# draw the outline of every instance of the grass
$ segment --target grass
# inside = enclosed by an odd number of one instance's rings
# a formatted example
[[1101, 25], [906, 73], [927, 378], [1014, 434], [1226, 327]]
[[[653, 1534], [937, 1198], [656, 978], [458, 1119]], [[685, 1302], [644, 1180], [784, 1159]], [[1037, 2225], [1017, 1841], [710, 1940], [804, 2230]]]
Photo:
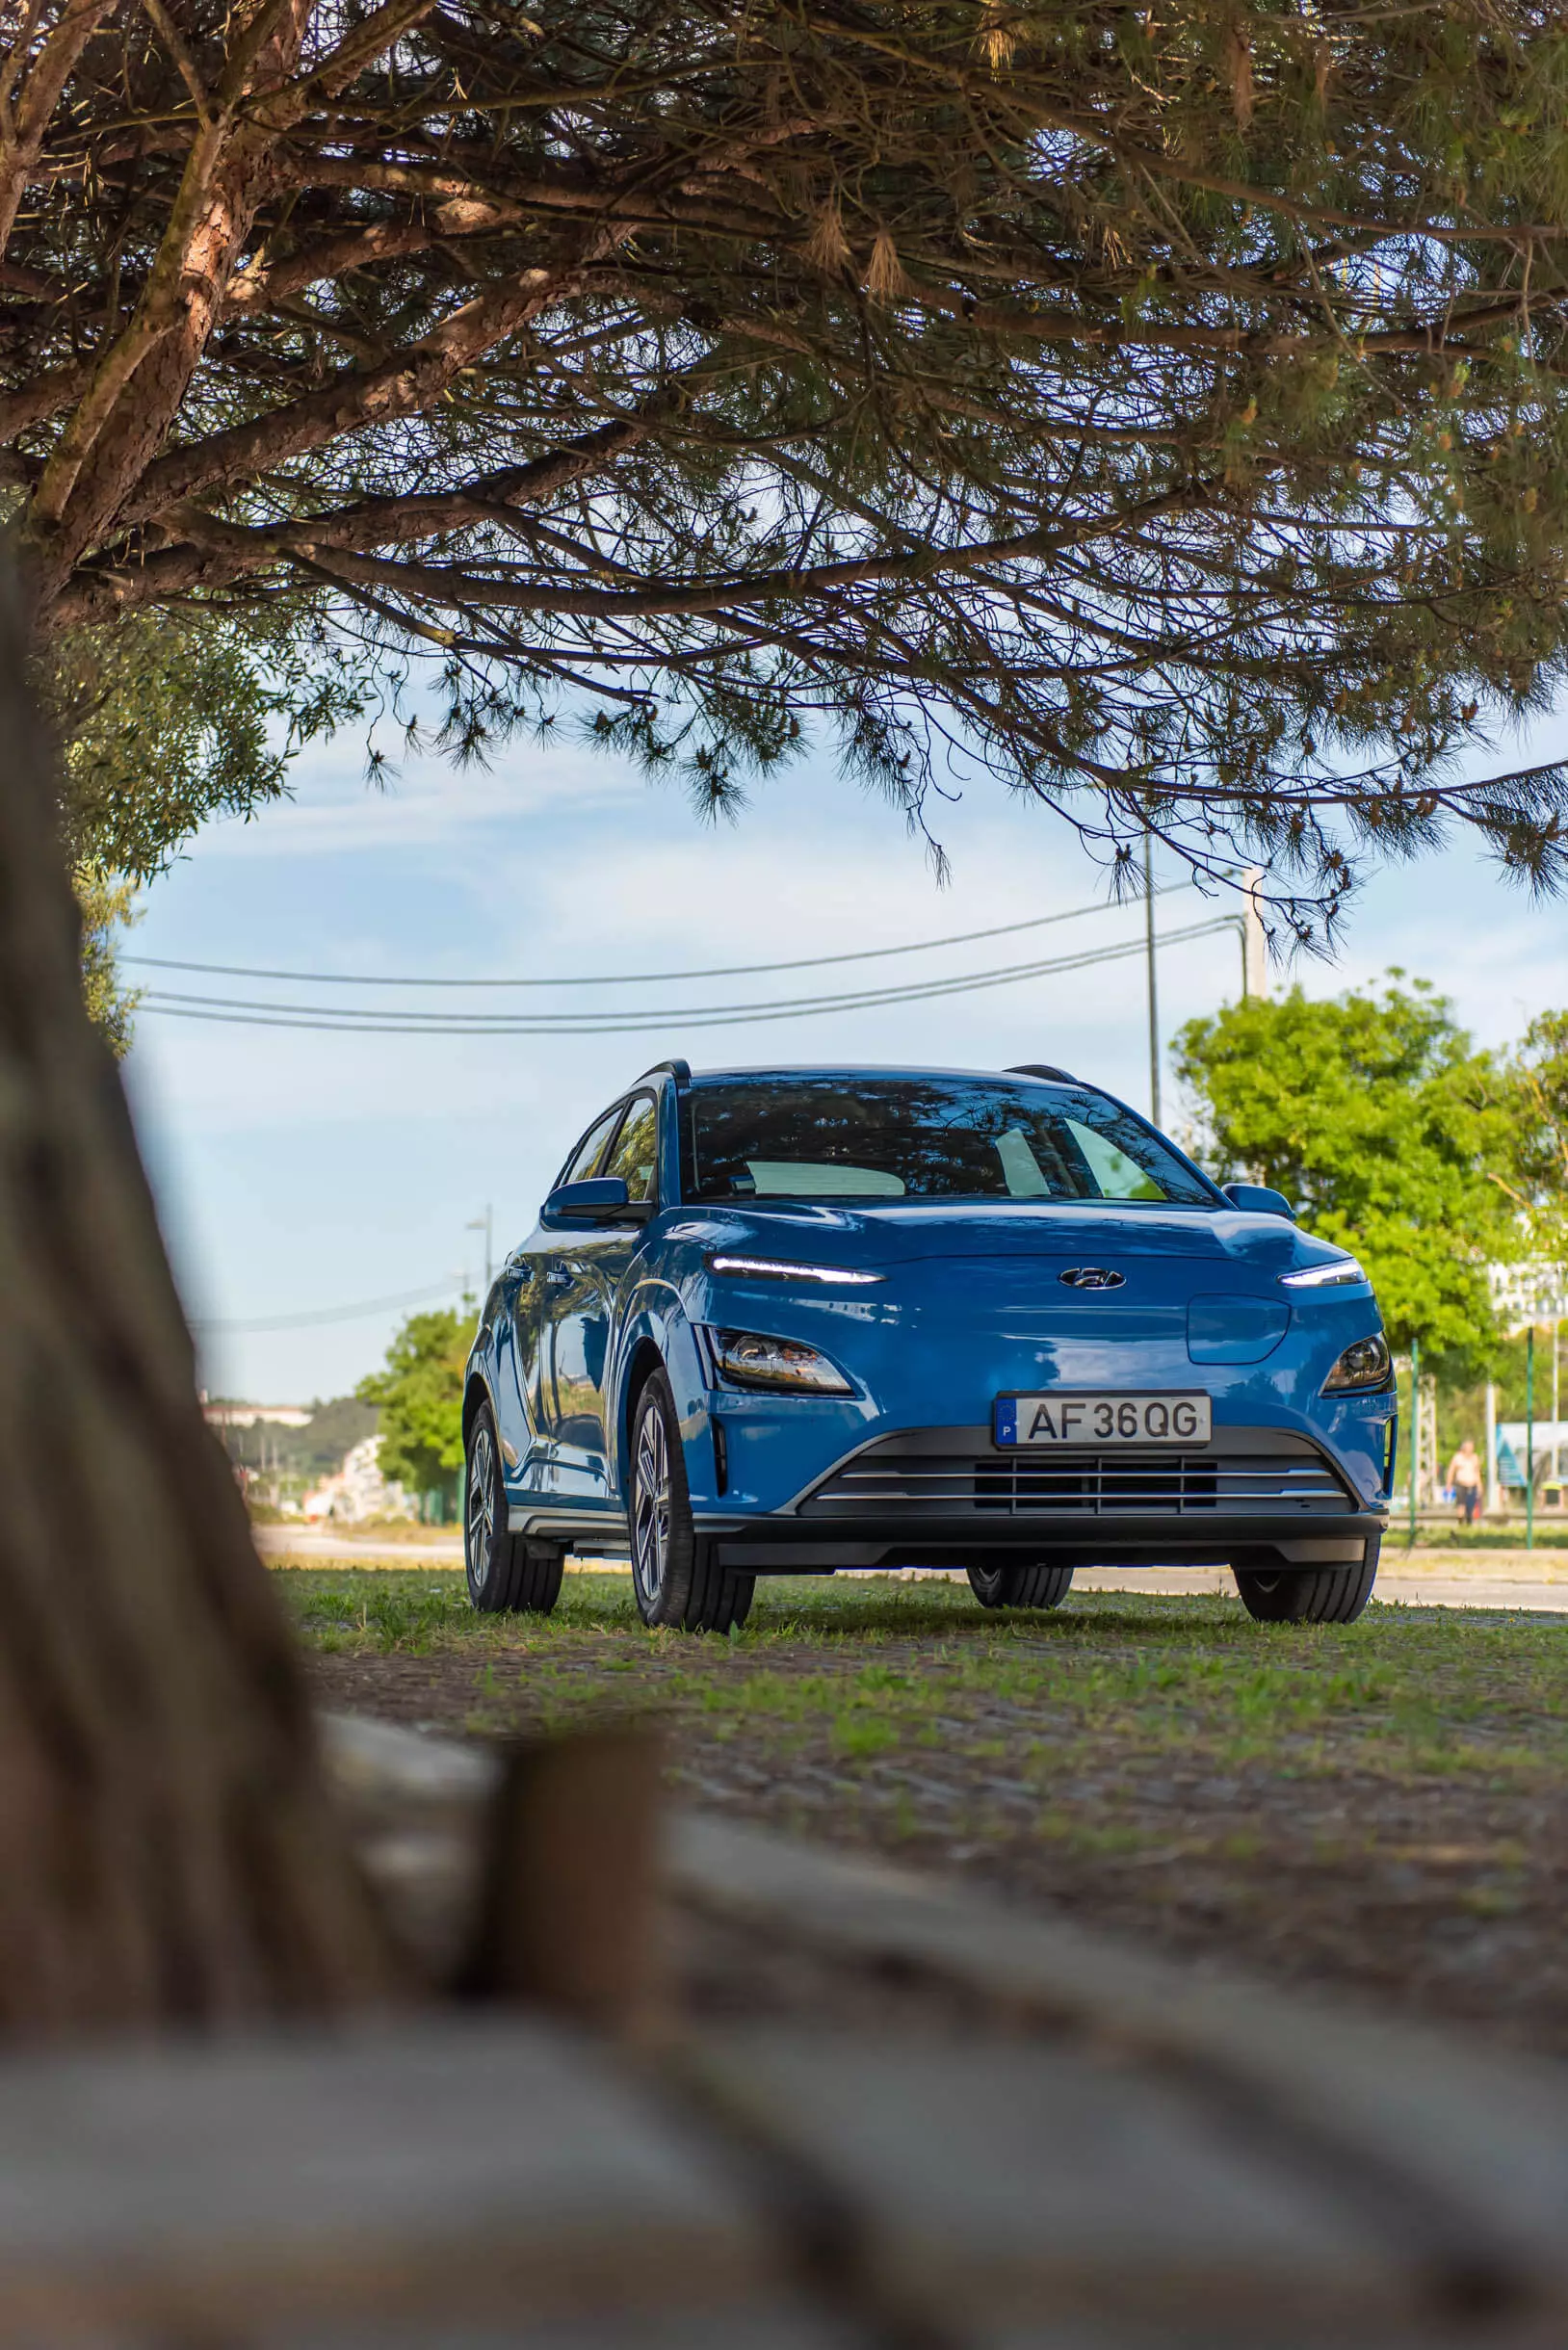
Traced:
[[625, 1576], [573, 1575], [553, 1618], [476, 1617], [457, 1575], [291, 1568], [278, 1580], [306, 1642], [327, 1655], [431, 1659], [431, 1715], [474, 1731], [562, 1726], [595, 1712], [652, 1709], [686, 1725], [682, 1747], [745, 1748], [756, 1762], [812, 1757], [849, 1779], [936, 1753], [975, 1781], [1004, 1765], [1028, 1787], [1113, 1759], [1118, 1770], [1312, 1777], [1349, 1773], [1380, 1783], [1445, 1780], [1515, 1790], [1559, 1779], [1568, 1763], [1568, 1685], [1561, 1628], [1549, 1618], [1390, 1607], [1347, 1629], [1256, 1626], [1227, 1600], [1080, 1593], [1059, 1613], [991, 1616], [957, 1584], [781, 1578], [762, 1581], [749, 1624], [727, 1638], [695, 1639], [640, 1626]]
[[[1432, 1549], [1459, 1552], [1517, 1551], [1522, 1554], [1528, 1549], [1526, 1531], [1522, 1516], [1500, 1526], [1466, 1528], [1458, 1525], [1440, 1526], [1424, 1521], [1419, 1523], [1415, 1546], [1418, 1551]], [[1537, 1517], [1533, 1537], [1534, 1551], [1562, 1554], [1568, 1551], [1568, 1526], [1556, 1512]], [[1384, 1557], [1397, 1556], [1408, 1546], [1408, 1526], [1396, 1512], [1384, 1540]]]
[[1568, 2053], [1568, 1688], [1561, 1621], [1519, 1613], [1380, 1607], [1350, 1628], [1257, 1626], [1230, 1599], [1077, 1592], [1057, 1614], [988, 1615], [960, 1584], [768, 1578], [746, 1626], [728, 1639], [649, 1632], [636, 1619], [626, 1575], [572, 1575], [552, 1619], [476, 1617], [456, 1573], [294, 1568], [277, 1576], [328, 1701], [476, 1736], [561, 1728], [605, 1712], [663, 1717], [669, 1775], [687, 1800], [975, 1880], [1015, 1901], [1046, 1904], [1145, 1946], [1392, 2001], [1401, 2013], [1481, 2026], [1530, 2050]]

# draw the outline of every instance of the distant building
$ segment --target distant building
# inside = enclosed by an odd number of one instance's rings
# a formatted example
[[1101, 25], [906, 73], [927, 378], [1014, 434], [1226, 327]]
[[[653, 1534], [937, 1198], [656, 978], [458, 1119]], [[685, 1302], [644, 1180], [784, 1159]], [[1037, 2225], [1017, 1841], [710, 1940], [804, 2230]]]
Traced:
[[416, 1516], [416, 1508], [401, 1484], [382, 1475], [379, 1459], [382, 1438], [377, 1433], [351, 1447], [338, 1471], [321, 1479], [304, 1497], [301, 1507], [306, 1520], [352, 1523], [376, 1518]]
[[266, 1405], [238, 1402], [212, 1402], [203, 1398], [203, 1412], [208, 1424], [216, 1428], [248, 1428], [264, 1423], [299, 1428], [308, 1426], [314, 1415], [312, 1408], [282, 1405]]

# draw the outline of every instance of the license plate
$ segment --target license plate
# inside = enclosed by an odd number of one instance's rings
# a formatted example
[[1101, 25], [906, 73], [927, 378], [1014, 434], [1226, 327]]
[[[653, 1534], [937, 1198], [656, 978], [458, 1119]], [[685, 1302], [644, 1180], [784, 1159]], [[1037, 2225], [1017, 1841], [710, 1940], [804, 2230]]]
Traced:
[[1097, 1447], [1208, 1444], [1212, 1431], [1212, 1399], [1206, 1392], [1114, 1393], [1058, 1393], [1002, 1397], [995, 1403], [994, 1441], [1001, 1448]]

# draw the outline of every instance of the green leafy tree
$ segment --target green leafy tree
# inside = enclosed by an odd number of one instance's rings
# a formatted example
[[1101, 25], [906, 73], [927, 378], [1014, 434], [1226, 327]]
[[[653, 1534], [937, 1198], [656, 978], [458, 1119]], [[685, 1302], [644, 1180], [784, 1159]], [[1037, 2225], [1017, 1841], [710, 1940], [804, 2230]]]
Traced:
[[241, 627], [214, 618], [132, 614], [104, 632], [76, 632], [50, 650], [39, 679], [63, 752], [62, 818], [73, 861], [140, 884], [164, 871], [204, 822], [217, 815], [248, 817], [283, 793], [286, 757], [269, 732], [283, 701], [262, 666], [266, 648]]
[[285, 793], [288, 759], [310, 735], [330, 729], [360, 707], [362, 688], [332, 656], [307, 613], [225, 614], [133, 612], [105, 630], [76, 630], [48, 646], [36, 665], [35, 680], [61, 750], [60, 812], [83, 922], [82, 975], [91, 1011], [118, 1056], [127, 1048], [135, 998], [118, 983], [115, 938], [132, 917], [136, 889], [166, 870], [205, 822], [218, 816], [248, 820]]
[[354, 1391], [360, 1399], [380, 1406], [380, 1465], [384, 1474], [422, 1494], [438, 1490], [445, 1511], [453, 1507], [463, 1458], [461, 1417], [463, 1371], [472, 1338], [472, 1316], [453, 1308], [413, 1314], [403, 1325], [389, 1346], [384, 1369], [364, 1378]]
[[1512, 1188], [1526, 1217], [1536, 1253], [1558, 1262], [1568, 1257], [1568, 1010], [1550, 1010], [1533, 1019], [1504, 1071], [1513, 1095], [1517, 1125]]
[[1568, 860], [1568, 774], [1555, 762], [1517, 770], [1502, 747], [1568, 669], [1568, 190], [1562, 134], [1568, 22], [1530, 0], [1394, 0], [1385, 8], [1106, 0], [35, 0], [4, 38], [8, 133], [0, 143], [0, 478], [13, 491], [46, 644], [153, 611], [186, 622], [309, 606], [392, 685], [424, 654], [455, 751], [586, 708], [595, 732], [720, 805], [819, 731], [919, 822], [954, 761], [1061, 810], [1108, 859], [1129, 859], [1152, 825], [1175, 858], [1267, 864], [1300, 916], [1335, 906], [1360, 844], [1386, 857], [1468, 823], [1518, 873], [1551, 884]]
[[1488, 1262], [1520, 1254], [1522, 1239], [1512, 1186], [1520, 1126], [1507, 1080], [1455, 1021], [1450, 1005], [1425, 983], [1392, 971], [1381, 992], [1349, 991], [1331, 1001], [1311, 1001], [1298, 986], [1275, 1001], [1252, 999], [1188, 1025], [1175, 1041], [1177, 1068], [1199, 1107], [1199, 1153], [1215, 1174], [1270, 1184], [1297, 1203], [1303, 1224], [1357, 1253], [1372, 1278], [1394, 1345], [1418, 1340], [1430, 1356], [1457, 1367], [1486, 1357], [1497, 1332], [1485, 1272]]
[[114, 881], [97, 867], [78, 864], [71, 873], [80, 919], [80, 957], [83, 991], [88, 1010], [118, 1060], [128, 1051], [137, 995], [120, 984], [115, 947], [120, 931], [135, 919], [134, 886], [126, 881]]

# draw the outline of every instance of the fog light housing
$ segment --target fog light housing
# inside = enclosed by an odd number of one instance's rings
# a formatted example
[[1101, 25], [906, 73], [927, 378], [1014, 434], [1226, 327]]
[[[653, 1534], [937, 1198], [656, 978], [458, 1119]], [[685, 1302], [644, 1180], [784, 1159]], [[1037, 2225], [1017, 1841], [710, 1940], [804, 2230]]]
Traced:
[[847, 1397], [855, 1391], [832, 1362], [817, 1349], [801, 1342], [743, 1331], [718, 1329], [710, 1334], [716, 1368], [726, 1381], [739, 1387]]
[[1374, 1391], [1390, 1387], [1393, 1382], [1393, 1362], [1386, 1340], [1380, 1333], [1354, 1342], [1344, 1349], [1323, 1383], [1322, 1394]]

